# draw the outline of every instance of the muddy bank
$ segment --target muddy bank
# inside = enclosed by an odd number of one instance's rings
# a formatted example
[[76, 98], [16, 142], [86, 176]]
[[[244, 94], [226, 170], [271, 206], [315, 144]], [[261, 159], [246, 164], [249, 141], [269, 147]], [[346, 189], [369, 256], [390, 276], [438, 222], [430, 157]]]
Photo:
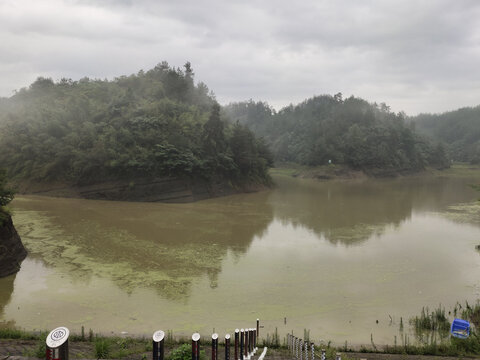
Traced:
[[461, 172], [471, 175], [478, 172], [478, 167], [464, 169], [464, 166], [453, 166], [448, 169], [438, 170], [440, 169], [427, 168], [423, 170], [416, 171], [406, 170], [373, 168], [366, 170], [353, 169], [344, 165], [337, 165], [333, 164], [320, 166], [306, 166], [290, 163], [282, 163], [270, 170], [270, 174], [286, 175], [294, 177], [315, 179], [322, 180], [363, 180], [371, 178], [392, 178], [408, 176], [434, 175], [437, 176], [447, 176], [456, 175]]
[[341, 165], [330, 165], [310, 167], [308, 166], [303, 166], [296, 164], [286, 163], [288, 164], [279, 164], [269, 172], [273, 175], [286, 175], [301, 178], [324, 180], [332, 180], [336, 179], [343, 180], [366, 179], [372, 176], [360, 170], [354, 170], [348, 167]]
[[267, 187], [261, 184], [253, 184], [242, 186], [235, 186], [225, 181], [210, 182], [199, 180], [175, 178], [168, 178], [133, 179], [129, 180], [110, 181], [93, 184], [80, 185], [56, 182], [57, 183], [23, 183], [18, 185], [19, 193], [60, 197], [80, 198], [100, 200], [127, 201], [152, 202], [181, 203], [192, 202], [205, 199], [247, 192], [254, 192], [262, 190]]
[[26, 258], [27, 253], [18, 234], [13, 225], [11, 217], [7, 215], [7, 218], [0, 227], [0, 277], [4, 277], [16, 273], [20, 268], [20, 264]]

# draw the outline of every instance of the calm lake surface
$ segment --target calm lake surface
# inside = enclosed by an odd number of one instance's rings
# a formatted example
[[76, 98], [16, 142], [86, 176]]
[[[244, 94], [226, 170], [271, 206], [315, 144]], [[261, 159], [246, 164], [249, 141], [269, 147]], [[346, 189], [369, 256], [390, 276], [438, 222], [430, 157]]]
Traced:
[[58, 326], [66, 326], [78, 333], [82, 325], [105, 334], [127, 332], [131, 334], [149, 334], [158, 329], [173, 330], [175, 335], [188, 335], [197, 330], [205, 337], [214, 330], [222, 335], [242, 327], [253, 327], [257, 318], [261, 318], [261, 337], [277, 328], [281, 337], [291, 330], [303, 336], [303, 328], [310, 329], [313, 340], [332, 340], [336, 343], [370, 344], [372, 333], [375, 343], [393, 343], [402, 317], [406, 327], [411, 316], [419, 314], [423, 306], [453, 308], [456, 302], [475, 302], [480, 296], [480, 253], [474, 249], [480, 242], [480, 194], [467, 186], [479, 179], [427, 177], [339, 182], [330, 182], [275, 176], [277, 187], [269, 191], [207, 200], [189, 204], [131, 203], [25, 196], [18, 196], [13, 203], [14, 222], [29, 253], [18, 274], [0, 280], [0, 321], [26, 329], [51, 329]]

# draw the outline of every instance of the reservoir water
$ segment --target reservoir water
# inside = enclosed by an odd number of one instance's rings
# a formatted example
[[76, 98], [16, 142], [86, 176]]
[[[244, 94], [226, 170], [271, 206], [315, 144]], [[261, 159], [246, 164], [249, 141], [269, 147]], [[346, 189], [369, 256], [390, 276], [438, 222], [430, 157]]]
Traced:
[[18, 196], [12, 204], [15, 225], [29, 253], [18, 274], [0, 280], [0, 324], [32, 330], [65, 326], [78, 333], [82, 325], [100, 333], [149, 335], [157, 329], [170, 330], [178, 336], [198, 331], [205, 336], [214, 331], [223, 334], [242, 327], [253, 327], [256, 319], [261, 318], [261, 337], [278, 329], [281, 337], [292, 330], [303, 337], [303, 329], [309, 329], [311, 338], [317, 342], [321, 339], [337, 343], [370, 344], [371, 335], [376, 343], [393, 343], [402, 317], [408, 329], [408, 318], [419, 314], [423, 306], [452, 308], [456, 302], [475, 302], [480, 296], [480, 253], [474, 249], [480, 242], [480, 194], [467, 185], [479, 180], [462, 177], [418, 177], [395, 179], [331, 182], [275, 176], [276, 187], [269, 191], [218, 198], [187, 204], [132, 203], [26, 196]]

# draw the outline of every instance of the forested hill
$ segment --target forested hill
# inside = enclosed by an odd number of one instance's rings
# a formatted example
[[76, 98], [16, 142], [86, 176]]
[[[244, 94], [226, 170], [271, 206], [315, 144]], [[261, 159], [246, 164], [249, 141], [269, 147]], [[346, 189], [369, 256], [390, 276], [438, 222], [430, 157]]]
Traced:
[[447, 167], [449, 163], [442, 145], [433, 143], [417, 133], [412, 126], [406, 123], [404, 113], [394, 114], [385, 104], [377, 105], [355, 97], [343, 99], [341, 93], [334, 96], [326, 95], [311, 98], [295, 106], [291, 105], [282, 109], [277, 113], [265, 103], [252, 101], [230, 104], [224, 108], [228, 116], [238, 123], [248, 125], [256, 135], [264, 137], [271, 146], [275, 160], [311, 165], [322, 165], [330, 163], [343, 164], [355, 169], [360, 169], [373, 174], [386, 174], [417, 171], [429, 166], [440, 168]]
[[172, 68], [165, 62], [148, 71], [129, 76], [123, 76], [112, 81], [85, 78], [78, 81], [63, 79], [57, 82], [44, 78], [39, 78], [28, 88], [21, 89], [13, 97], [0, 99], [0, 167], [5, 167], [13, 180], [26, 180], [40, 182], [62, 181], [79, 185], [89, 184], [112, 180], [147, 177], [169, 177], [199, 179], [206, 181], [227, 181], [234, 184], [268, 182], [267, 168], [271, 163], [271, 158], [265, 145], [243, 125], [232, 125], [221, 118], [219, 106], [204, 83], [195, 84], [193, 71], [189, 63], [185, 64], [184, 69]]
[[453, 160], [480, 164], [480, 106], [471, 108], [463, 108], [458, 110], [436, 115], [424, 114], [409, 119], [415, 123], [416, 129], [421, 132], [435, 139], [446, 143], [449, 155]]

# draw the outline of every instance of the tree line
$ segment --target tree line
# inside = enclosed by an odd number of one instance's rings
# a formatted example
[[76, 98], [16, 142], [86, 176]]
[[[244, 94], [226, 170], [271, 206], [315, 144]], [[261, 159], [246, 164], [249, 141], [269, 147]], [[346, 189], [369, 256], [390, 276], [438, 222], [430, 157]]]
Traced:
[[78, 81], [65, 79], [55, 82], [48, 78], [40, 77], [27, 88], [22, 89], [9, 98], [0, 98], [0, 164], [8, 170], [8, 176], [15, 180], [27, 179], [41, 182], [64, 181], [76, 184], [88, 184], [104, 181], [148, 176], [157, 177], [181, 177], [200, 178], [209, 181], [227, 181], [239, 186], [249, 182], [269, 183], [268, 166], [272, 165], [272, 158], [266, 144], [242, 124], [230, 124], [223, 116], [213, 94], [204, 83], [195, 84], [193, 71], [189, 62], [182, 69], [171, 67], [164, 61], [151, 70], [117, 78], [111, 81], [85, 78]]
[[264, 138], [271, 147], [276, 162], [293, 162], [312, 166], [330, 164], [343, 164], [355, 169], [361, 169], [374, 174], [418, 171], [428, 166], [443, 168], [450, 166], [443, 144], [433, 142], [416, 132], [413, 125], [407, 122], [404, 113], [393, 113], [386, 104], [371, 104], [364, 100], [352, 96], [344, 100], [340, 93], [335, 95], [325, 95], [313, 97], [295, 106], [290, 105], [277, 112], [266, 103], [252, 101], [232, 103], [225, 107], [226, 114], [234, 121], [249, 126], [256, 135]]
[[[269, 183], [268, 168], [275, 162], [293, 162], [306, 165], [342, 164], [374, 174], [410, 172], [421, 170], [428, 166], [443, 168], [449, 166], [448, 154], [456, 159], [448, 141], [438, 136], [435, 142], [416, 132], [415, 127], [427, 128], [429, 119], [408, 120], [404, 113], [393, 113], [386, 104], [373, 104], [356, 97], [343, 98], [342, 94], [317, 96], [276, 111], [266, 103], [250, 101], [232, 103], [222, 108], [204, 83], [195, 83], [193, 69], [188, 61], [181, 70], [163, 62], [152, 69], [128, 76], [122, 76], [111, 81], [85, 78], [75, 81], [66, 78], [56, 82], [48, 78], [40, 77], [27, 88], [20, 89], [11, 98], [0, 98], [0, 166], [6, 168], [12, 180], [31, 180], [40, 182], [63, 181], [80, 185], [105, 181], [141, 177], [186, 177], [211, 181], [226, 181], [239, 185], [247, 183]], [[464, 129], [472, 130], [475, 126], [468, 122]], [[439, 140], [447, 142], [447, 149]]]
[[480, 106], [475, 107], [468, 107], [440, 114], [422, 114], [408, 119], [415, 124], [418, 131], [437, 141], [441, 141], [446, 144], [446, 150], [451, 159], [455, 161], [466, 162], [476, 164], [480, 164]]

